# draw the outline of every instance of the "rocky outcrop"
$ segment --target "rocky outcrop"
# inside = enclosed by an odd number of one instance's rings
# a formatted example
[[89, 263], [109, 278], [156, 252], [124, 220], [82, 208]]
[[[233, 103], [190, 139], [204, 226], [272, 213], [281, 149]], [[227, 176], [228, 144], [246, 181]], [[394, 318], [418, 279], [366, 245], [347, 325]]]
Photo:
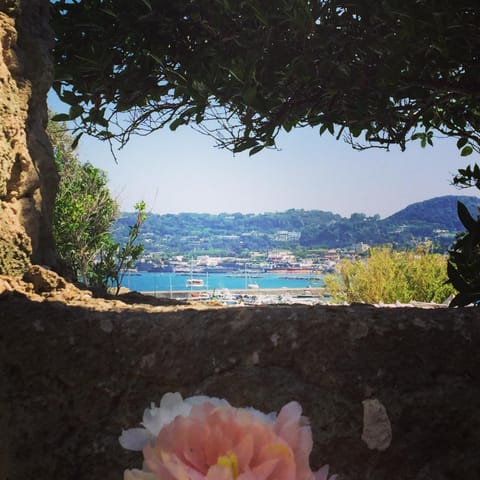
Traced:
[[313, 423], [314, 447], [311, 458], [312, 468], [328, 462], [342, 480], [453, 480], [480, 479], [480, 349], [480, 312], [474, 308], [459, 309], [377, 308], [366, 306], [325, 307], [281, 306], [197, 310], [191, 306], [165, 307], [130, 305], [94, 299], [68, 306], [53, 294], [55, 288], [66, 290], [55, 278], [35, 269], [28, 279], [38, 297], [35, 302], [6, 287], [0, 301], [0, 480], [49, 479], [120, 480], [124, 469], [141, 465], [141, 454], [124, 452], [116, 440], [122, 429], [138, 425], [145, 407], [168, 391], [178, 391], [187, 396], [200, 393], [227, 398], [233, 405], [251, 405], [265, 411], [276, 410], [292, 399], [298, 400]]
[[46, 98], [53, 76], [53, 69], [50, 54], [52, 43], [48, 20], [49, 1], [44, 0], [31, 0], [27, 2], [0, 1], [0, 274], [22, 274], [29, 266], [30, 262], [53, 265], [55, 261], [53, 238], [51, 225], [54, 200], [58, 182], [51, 146], [45, 131], [47, 116]]

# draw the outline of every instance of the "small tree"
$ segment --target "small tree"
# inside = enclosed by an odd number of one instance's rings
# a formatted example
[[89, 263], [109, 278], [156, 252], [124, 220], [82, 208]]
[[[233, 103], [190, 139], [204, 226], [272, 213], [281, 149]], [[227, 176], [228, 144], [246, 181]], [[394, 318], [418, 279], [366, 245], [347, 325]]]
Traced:
[[112, 198], [107, 185], [107, 176], [103, 171], [88, 163], [82, 164], [71, 148], [72, 139], [66, 131], [65, 125], [60, 125], [50, 122], [49, 127], [50, 136], [54, 149], [54, 158], [60, 177], [60, 182], [55, 204], [53, 228], [57, 246], [57, 252], [71, 269], [76, 279], [88, 285], [90, 268], [103, 244], [107, 241], [111, 224], [118, 216], [118, 203]]
[[366, 259], [348, 260], [342, 260], [338, 266], [336, 275], [330, 274], [325, 277], [325, 283], [327, 290], [332, 296], [335, 301], [376, 303], [380, 302], [391, 303], [398, 301], [405, 303], [412, 301], [441, 302], [454, 292], [454, 288], [450, 285], [446, 285], [447, 275], [446, 260], [444, 256], [437, 254], [430, 254], [424, 249], [420, 248], [416, 251], [396, 252], [387, 247], [373, 248]]
[[129, 233], [128, 240], [123, 246], [113, 240], [111, 236], [103, 245], [99, 253], [99, 261], [94, 264], [92, 270], [92, 282], [97, 286], [104, 288], [113, 286], [115, 290], [115, 296], [119, 293], [122, 281], [126, 271], [134, 266], [136, 262], [144, 250], [144, 244], [136, 244], [140, 231], [141, 227], [147, 216], [145, 212], [146, 206], [144, 200], [135, 205], [137, 216], [135, 224], [129, 227]]
[[114, 285], [118, 294], [125, 269], [131, 268], [143, 251], [143, 245], [135, 245], [145, 216], [145, 205], [143, 201], [135, 206], [138, 213], [136, 224], [130, 227], [129, 239], [123, 247], [114, 241], [110, 231], [113, 223], [117, 219], [119, 211], [118, 204], [112, 197], [107, 185], [108, 180], [105, 172], [88, 163], [82, 164], [72, 149], [73, 138], [67, 132], [66, 125], [62, 123], [49, 122], [48, 130], [54, 149], [55, 160], [60, 177], [60, 183], [54, 210], [54, 233], [57, 245], [57, 251], [75, 278], [87, 285], [105, 287]]

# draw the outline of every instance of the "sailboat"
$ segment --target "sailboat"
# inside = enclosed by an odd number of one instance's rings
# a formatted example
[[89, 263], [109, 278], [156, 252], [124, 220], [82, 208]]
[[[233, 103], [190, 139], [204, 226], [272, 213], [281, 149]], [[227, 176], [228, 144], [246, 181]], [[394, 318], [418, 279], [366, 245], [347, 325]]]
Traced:
[[257, 282], [249, 282], [248, 279], [247, 267], [247, 263], [245, 263], [245, 285], [247, 289], [258, 289], [260, 288]]
[[194, 287], [198, 287], [200, 288], [204, 286], [204, 282], [203, 279], [197, 278], [193, 278], [193, 260], [190, 265], [190, 278], [186, 280], [186, 287], [190, 287], [190, 288]]

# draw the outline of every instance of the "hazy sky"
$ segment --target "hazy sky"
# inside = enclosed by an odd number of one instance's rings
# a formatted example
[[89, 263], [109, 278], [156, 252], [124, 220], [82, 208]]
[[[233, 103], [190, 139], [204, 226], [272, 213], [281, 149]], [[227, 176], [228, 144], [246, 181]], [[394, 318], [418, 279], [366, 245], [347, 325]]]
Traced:
[[[181, 127], [175, 132], [165, 129], [146, 137], [134, 136], [128, 145], [118, 153], [118, 165], [114, 161], [107, 144], [88, 137], [82, 138], [78, 150], [79, 158], [107, 171], [112, 193], [118, 200], [123, 211], [132, 211], [134, 203], [144, 199], [148, 210], [154, 213], [170, 213], [189, 212], [210, 213], [231, 212], [254, 213], [280, 211], [295, 208], [326, 210], [346, 216], [358, 212], [385, 217], [412, 203], [442, 195], [457, 194], [478, 195], [476, 189], [460, 190], [450, 185], [452, 177], [458, 169], [474, 162], [475, 156], [461, 158], [452, 140], [437, 139], [434, 147], [423, 149], [416, 142], [409, 145], [404, 153], [394, 146], [390, 152], [374, 149], [360, 152], [326, 134], [320, 137], [317, 129], [298, 129], [278, 137], [278, 150], [263, 151], [251, 157], [244, 153], [233, 156], [230, 152], [215, 148], [213, 140], [187, 127]], [[58, 102], [51, 97], [50, 108], [57, 112], [63, 110]]]

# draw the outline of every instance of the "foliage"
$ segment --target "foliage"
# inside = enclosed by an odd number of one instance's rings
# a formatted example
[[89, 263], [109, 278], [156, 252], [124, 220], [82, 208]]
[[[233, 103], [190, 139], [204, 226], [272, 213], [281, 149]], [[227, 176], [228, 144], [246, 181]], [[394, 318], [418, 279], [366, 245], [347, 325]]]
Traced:
[[56, 241], [57, 252], [70, 268], [76, 278], [88, 285], [89, 281], [90, 269], [101, 247], [110, 238], [109, 228], [116, 218], [118, 213], [118, 205], [111, 197], [107, 184], [107, 178], [105, 172], [88, 163], [82, 164], [70, 147], [72, 138], [65, 132], [65, 128], [50, 122], [48, 127], [52, 143], [54, 147], [54, 157], [60, 177], [60, 182], [55, 204], [53, 228]]
[[335, 301], [376, 303], [381, 302], [388, 303], [417, 301], [432, 302], [444, 302], [454, 291], [453, 287], [444, 283], [447, 279], [447, 261], [443, 255], [427, 253], [426, 249], [419, 248], [415, 251], [392, 251], [390, 247], [373, 248], [366, 259], [359, 259], [352, 261], [344, 259], [338, 265], [337, 275], [329, 274], [324, 279], [326, 288]]
[[[477, 216], [477, 220], [474, 220], [465, 204], [459, 201], [457, 206], [458, 216], [462, 223], [466, 231], [458, 235], [456, 241], [449, 251], [450, 255], [448, 266], [448, 271], [449, 281], [459, 292], [452, 302], [450, 306], [454, 307], [467, 305], [471, 303], [478, 305], [480, 300], [480, 216]], [[453, 184], [461, 188], [466, 188], [475, 187], [480, 190], [480, 168], [478, 164], [474, 164], [463, 169], [459, 169], [458, 173], [453, 180]]]
[[147, 216], [145, 212], [146, 208], [145, 202], [141, 201], [135, 205], [136, 214], [137, 216], [134, 225], [129, 226], [129, 234], [125, 244], [121, 245], [113, 240], [113, 237], [109, 237], [107, 241], [103, 244], [98, 254], [99, 259], [92, 267], [92, 282], [94, 285], [106, 288], [113, 284], [115, 291], [115, 296], [119, 293], [125, 272], [134, 267], [136, 262], [144, 250], [144, 244], [136, 244], [142, 226]]
[[[70, 113], [59, 118], [78, 120], [79, 129], [104, 139], [118, 138], [124, 144], [133, 132], [145, 134], [167, 125], [173, 130], [183, 124], [191, 123], [215, 137], [220, 144], [237, 152], [249, 149], [251, 154], [273, 145], [279, 131], [308, 125], [341, 137], [343, 133], [355, 147], [399, 145], [403, 149], [409, 140], [418, 140], [424, 146], [432, 144], [434, 136], [439, 134], [458, 138], [458, 147], [464, 156], [479, 148], [480, 100], [480, 9], [477, 0], [421, 0], [413, 2], [365, 0], [323, 0], [233, 1], [229, 0], [169, 0], [59, 0], [52, 3], [52, 22], [56, 39], [55, 53], [56, 71], [54, 87], [62, 100], [71, 105]], [[124, 111], [130, 120], [125, 124], [116, 117]]]
[[145, 217], [145, 202], [136, 205], [137, 219], [134, 225], [129, 227], [130, 233], [125, 243], [121, 245], [113, 240], [111, 228], [118, 215], [118, 204], [112, 197], [107, 185], [107, 177], [105, 172], [88, 163], [82, 164], [71, 147], [72, 139], [63, 123], [49, 122], [48, 131], [54, 150], [54, 157], [60, 178], [60, 182], [55, 204], [53, 228], [56, 241], [57, 252], [75, 278], [90, 286], [108, 287], [112, 282], [118, 289], [125, 269], [131, 268], [143, 251], [143, 246], [135, 244]]
[[470, 214], [464, 204], [458, 201], [458, 215], [467, 231], [458, 236], [456, 241], [449, 252], [448, 273], [449, 281], [459, 292], [449, 305], [452, 307], [466, 306], [471, 303], [480, 304], [480, 214], [476, 221]]
[[475, 164], [472, 166], [468, 166], [464, 169], [459, 169], [457, 174], [453, 180], [453, 184], [460, 188], [466, 188], [475, 187], [480, 190], [480, 169], [479, 165]]

